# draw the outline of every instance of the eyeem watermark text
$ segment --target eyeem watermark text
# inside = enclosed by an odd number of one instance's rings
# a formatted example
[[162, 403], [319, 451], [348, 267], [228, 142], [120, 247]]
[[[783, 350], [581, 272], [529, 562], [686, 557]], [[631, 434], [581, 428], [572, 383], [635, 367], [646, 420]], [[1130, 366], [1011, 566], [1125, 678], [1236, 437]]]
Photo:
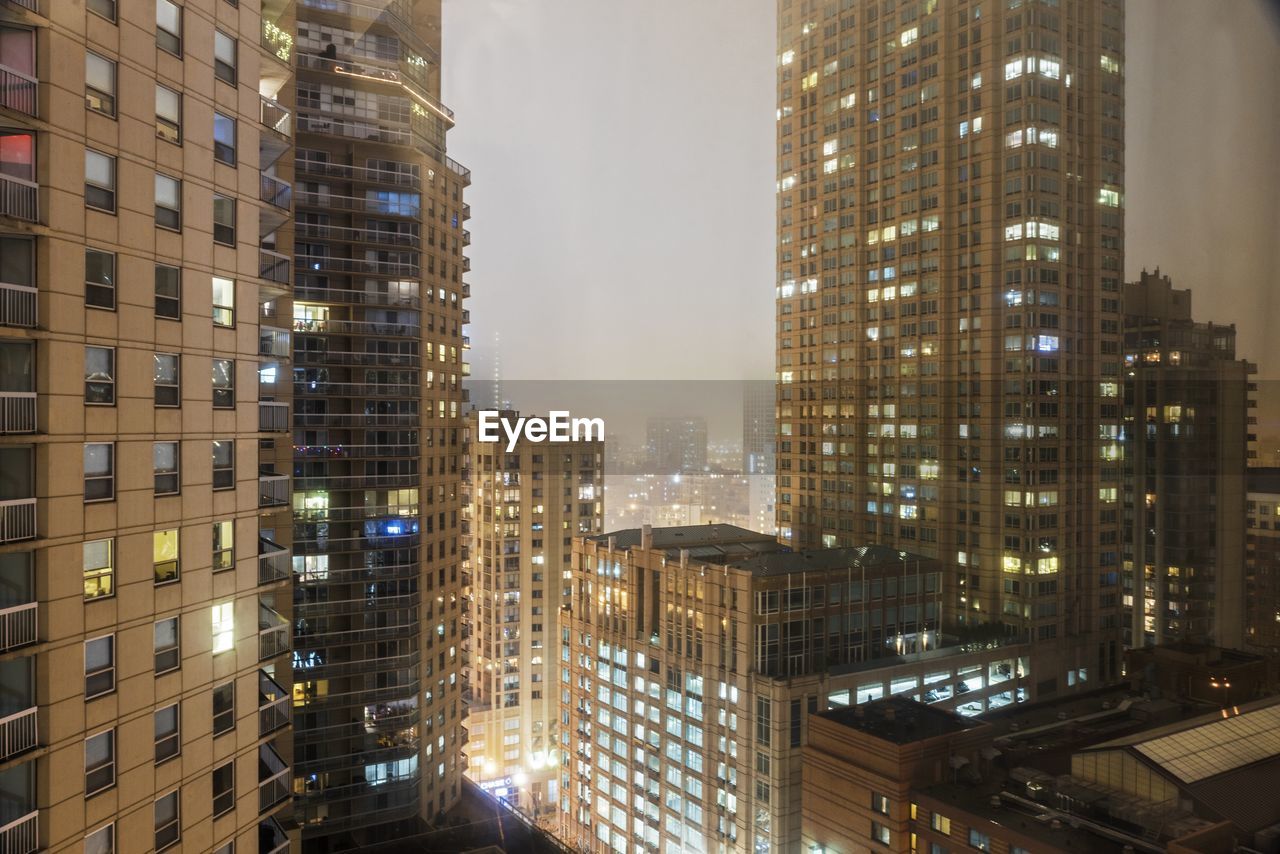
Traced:
[[496, 410], [478, 410], [478, 441], [484, 443], [499, 443], [504, 433], [507, 441], [506, 447], [507, 453], [514, 452], [521, 435], [532, 444], [547, 441], [554, 443], [564, 443], [582, 441], [603, 441], [606, 427], [602, 418], [573, 418], [568, 411], [550, 411], [546, 419], [538, 417], [517, 417], [513, 422]]

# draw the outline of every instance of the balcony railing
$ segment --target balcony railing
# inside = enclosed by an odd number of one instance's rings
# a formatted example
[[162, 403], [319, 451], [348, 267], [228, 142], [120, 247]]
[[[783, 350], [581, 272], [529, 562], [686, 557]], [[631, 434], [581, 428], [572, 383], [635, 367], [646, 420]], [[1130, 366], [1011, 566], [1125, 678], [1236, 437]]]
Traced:
[[39, 814], [38, 810], [34, 810], [0, 828], [0, 850], [8, 854], [30, 854], [39, 850], [38, 821]]
[[15, 69], [0, 64], [0, 105], [34, 117], [37, 113], [37, 95], [38, 83], [37, 79]]
[[290, 723], [290, 694], [263, 671], [259, 671], [260, 682], [259, 737], [264, 737]]
[[287, 835], [275, 818], [271, 817], [259, 824], [259, 854], [286, 854], [289, 849], [290, 843]]
[[316, 334], [346, 334], [390, 336], [419, 338], [421, 334], [421, 327], [417, 325], [372, 321], [320, 320], [294, 319], [294, 332]]
[[259, 584], [269, 584], [289, 578], [291, 573], [291, 550], [260, 536], [259, 569]]
[[38, 184], [26, 180], [6, 175], [0, 175], [0, 215], [37, 223], [39, 217], [38, 202]]
[[286, 210], [290, 208], [292, 196], [292, 188], [290, 184], [269, 175], [261, 174], [260, 179], [260, 199], [276, 207]]
[[294, 292], [295, 300], [341, 303], [360, 305], [375, 305], [417, 309], [422, 305], [418, 294], [403, 291], [383, 293], [351, 289], [298, 286]]
[[267, 811], [287, 798], [290, 792], [290, 768], [269, 744], [261, 744], [259, 750], [259, 808], [260, 814]]
[[359, 196], [352, 196], [323, 192], [299, 191], [296, 199], [297, 205], [323, 208], [370, 212], [383, 215], [416, 218], [421, 215], [421, 204], [408, 199], [397, 201]]
[[419, 268], [418, 264], [371, 260], [359, 258], [346, 258], [323, 256], [297, 255], [296, 259], [301, 269], [320, 272], [351, 272], [413, 278], [419, 277]]
[[287, 358], [291, 355], [291, 333], [287, 330], [262, 324], [259, 328], [259, 355]]
[[260, 630], [259, 637], [259, 660], [263, 661], [271, 659], [287, 652], [290, 648], [289, 633], [289, 627], [285, 625]]
[[292, 112], [273, 99], [260, 95], [260, 121], [262, 125], [272, 131], [285, 137], [290, 137], [292, 133]]
[[289, 404], [284, 402], [266, 401], [259, 401], [259, 432], [289, 432]]
[[0, 653], [35, 643], [38, 639], [38, 603], [32, 602], [0, 610]]
[[420, 248], [422, 239], [416, 234], [388, 231], [382, 229], [356, 228], [323, 224], [295, 223], [295, 236], [358, 244], [379, 244], [391, 246], [402, 246], [412, 248]]
[[309, 175], [345, 179], [375, 184], [392, 185], [417, 189], [421, 186], [420, 175], [410, 172], [363, 167], [299, 157], [295, 162], [296, 175]]
[[36, 538], [36, 498], [30, 498], [0, 501], [0, 544]]
[[260, 261], [259, 267], [261, 278], [284, 285], [291, 284], [291, 259], [288, 255], [267, 249], [259, 249]]
[[32, 433], [36, 431], [37, 422], [36, 415], [36, 392], [0, 392], [0, 433], [8, 434], [19, 433]]
[[0, 761], [7, 760], [38, 746], [37, 707], [33, 706], [27, 709], [0, 719]]
[[37, 289], [33, 287], [0, 282], [0, 325], [34, 328], [37, 322]]
[[283, 506], [289, 502], [289, 476], [284, 474], [262, 473], [259, 477], [260, 495], [259, 504], [260, 508]]

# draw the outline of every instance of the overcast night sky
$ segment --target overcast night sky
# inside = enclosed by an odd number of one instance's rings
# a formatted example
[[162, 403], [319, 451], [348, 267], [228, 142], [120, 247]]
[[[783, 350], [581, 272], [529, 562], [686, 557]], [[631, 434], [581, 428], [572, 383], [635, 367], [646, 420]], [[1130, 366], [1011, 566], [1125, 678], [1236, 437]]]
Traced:
[[[501, 334], [502, 374], [510, 379], [770, 378], [774, 368], [775, 4], [773, 0], [445, 0], [445, 100], [459, 115], [449, 152], [472, 169], [472, 337], [477, 377], [490, 375], [494, 333]], [[1234, 322], [1241, 328], [1241, 355], [1261, 363], [1262, 375], [1280, 380], [1280, 360], [1263, 352], [1270, 331], [1280, 326], [1280, 19], [1260, 0], [1129, 0], [1127, 20], [1127, 277], [1157, 265], [1194, 294], [1196, 319]]]

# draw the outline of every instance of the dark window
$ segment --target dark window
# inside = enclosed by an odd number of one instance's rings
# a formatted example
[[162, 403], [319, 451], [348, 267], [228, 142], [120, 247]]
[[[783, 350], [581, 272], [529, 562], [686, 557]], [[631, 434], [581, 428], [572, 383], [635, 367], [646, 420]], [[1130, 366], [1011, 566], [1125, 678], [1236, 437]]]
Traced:
[[85, 793], [87, 797], [111, 787], [115, 784], [115, 730], [111, 729], [90, 737], [85, 742]]
[[235, 199], [215, 194], [213, 198], [213, 234], [215, 242], [226, 245], [234, 246], [236, 237], [236, 212]]
[[180, 725], [179, 704], [174, 704], [158, 710], [154, 714], [154, 749], [155, 763], [159, 764], [178, 755], [180, 751]]
[[213, 490], [233, 489], [235, 485], [234, 458], [234, 442], [230, 440], [212, 442], [213, 466]]
[[178, 617], [157, 621], [154, 625], [154, 670], [157, 675], [178, 669], [181, 663], [180, 658], [180, 623]]
[[214, 116], [213, 136], [214, 140], [214, 156], [215, 160], [234, 166], [236, 162], [236, 120], [215, 111]]
[[85, 698], [89, 699], [111, 693], [115, 688], [114, 643], [115, 635], [105, 635], [85, 642]]
[[213, 807], [213, 814], [215, 818], [233, 809], [235, 805], [234, 786], [234, 762], [229, 762], [213, 770], [212, 775]]
[[155, 270], [155, 316], [163, 318], [181, 320], [181, 268], [157, 263]]
[[116, 254], [88, 248], [85, 251], [86, 281], [85, 298], [86, 305], [99, 308], [114, 309], [116, 304], [115, 278]]
[[233, 681], [215, 687], [212, 694], [213, 724], [213, 734], [216, 736], [234, 729], [235, 725], [235, 686]]
[[231, 409], [235, 408], [234, 371], [234, 361], [225, 359], [214, 359], [212, 363], [213, 407]]

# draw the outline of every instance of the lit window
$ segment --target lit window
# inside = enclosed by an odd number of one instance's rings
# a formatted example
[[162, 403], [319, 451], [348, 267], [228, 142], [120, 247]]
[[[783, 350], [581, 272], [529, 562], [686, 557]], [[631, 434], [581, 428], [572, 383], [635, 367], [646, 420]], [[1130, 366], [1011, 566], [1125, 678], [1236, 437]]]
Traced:
[[236, 40], [221, 32], [215, 30], [214, 43], [214, 64], [215, 76], [219, 79], [234, 85], [237, 78], [237, 44]]
[[234, 458], [234, 442], [230, 440], [212, 442], [213, 490], [233, 489], [235, 485]]
[[235, 280], [214, 276], [212, 280], [212, 293], [213, 321], [215, 325], [230, 327], [235, 326]]
[[110, 539], [88, 541], [83, 544], [83, 561], [84, 599], [89, 600], [111, 596], [114, 591], [113, 579], [114, 573], [113, 561], [114, 541]]
[[182, 182], [177, 179], [159, 173], [155, 174], [155, 204], [154, 211], [156, 226], [178, 231], [181, 227], [181, 208]]
[[179, 493], [180, 489], [179, 458], [179, 444], [175, 442], [159, 442], [153, 444], [153, 465], [154, 491], [156, 495], [171, 495]]
[[154, 622], [154, 670], [157, 675], [180, 668], [180, 627], [179, 618], [175, 617]]
[[180, 536], [178, 528], [153, 532], [153, 552], [154, 580], [156, 584], [162, 584], [178, 580], [179, 575], [179, 550]]
[[176, 354], [157, 353], [153, 355], [154, 369], [154, 402], [157, 407], [178, 407], [181, 402], [180, 375], [180, 357]]
[[212, 606], [212, 637], [213, 643], [212, 650], [213, 654], [229, 651], [234, 648], [234, 602], [226, 602]]
[[156, 85], [156, 133], [159, 138], [175, 144], [181, 144], [182, 138], [181, 132], [182, 116], [182, 97], [180, 93], [161, 85]]
[[182, 54], [182, 8], [169, 0], [156, 0], [156, 36], [157, 46], [166, 51], [178, 56]]
[[234, 360], [214, 359], [212, 363], [213, 408], [233, 409], [235, 405], [234, 376]]
[[86, 503], [101, 501], [110, 501], [114, 499], [114, 443], [85, 443], [84, 448], [84, 499]]
[[87, 206], [109, 212], [115, 212], [116, 168], [116, 158], [92, 150], [86, 149], [85, 156], [85, 201]]
[[85, 404], [114, 405], [115, 400], [114, 362], [115, 349], [108, 347], [86, 346], [84, 372], [85, 380]]
[[234, 564], [234, 520], [226, 520], [212, 523], [212, 544], [213, 570], [218, 571], [232, 568]]

